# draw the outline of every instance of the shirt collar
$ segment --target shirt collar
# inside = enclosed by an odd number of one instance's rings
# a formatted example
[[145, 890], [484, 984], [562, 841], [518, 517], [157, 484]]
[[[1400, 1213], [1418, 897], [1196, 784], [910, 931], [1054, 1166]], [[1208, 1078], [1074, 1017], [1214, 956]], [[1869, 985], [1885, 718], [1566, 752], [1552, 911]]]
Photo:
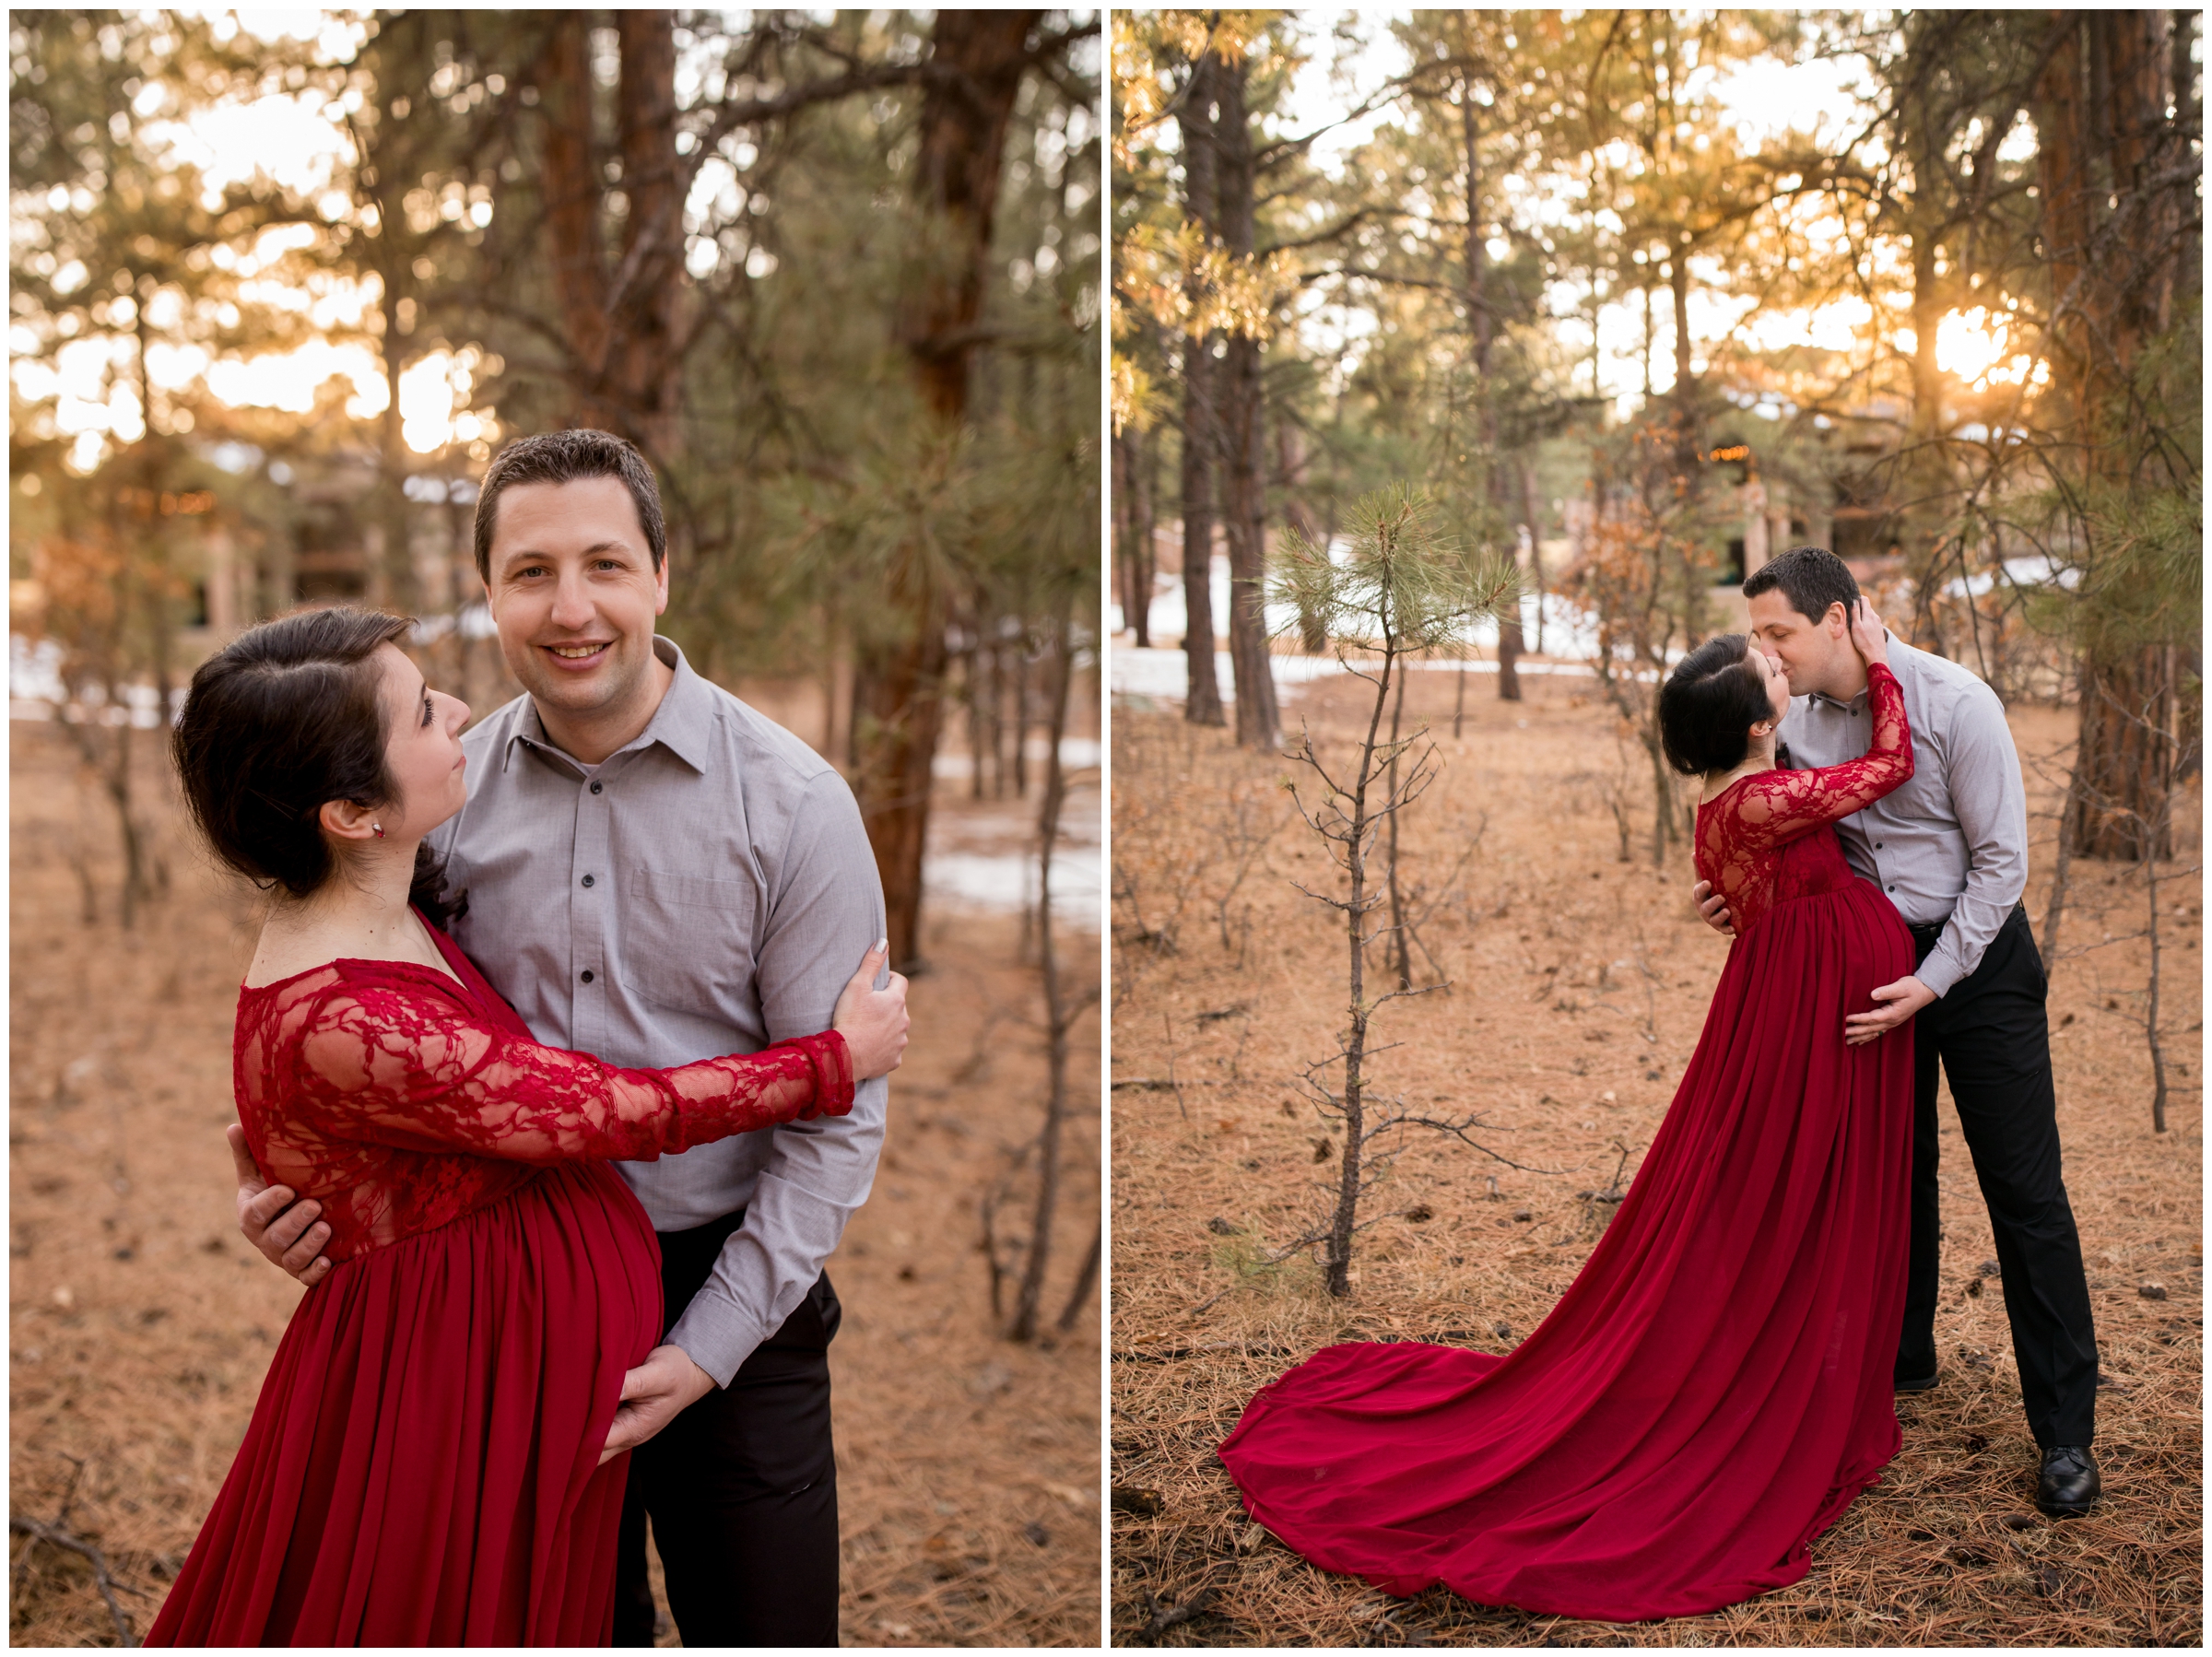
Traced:
[[[652, 645], [658, 659], [672, 669], [675, 676], [645, 730], [608, 759], [659, 744], [700, 775], [706, 773], [715, 711], [712, 688], [688, 665], [679, 648], [671, 640], [656, 635]], [[502, 752], [502, 770], [510, 769], [518, 745], [528, 746], [563, 768], [573, 770], [577, 762], [547, 736], [535, 700], [526, 697]]]
[[[1865, 687], [1853, 698], [1841, 701], [1818, 692], [1809, 693], [1810, 700], [1818, 704], [1852, 713], [1863, 711], [1868, 703], [1869, 687]], [[1903, 657], [1918, 653], [1890, 632], [1888, 636], [1889, 651], [1892, 654], [1891, 670], [1896, 675], [1904, 664]]]

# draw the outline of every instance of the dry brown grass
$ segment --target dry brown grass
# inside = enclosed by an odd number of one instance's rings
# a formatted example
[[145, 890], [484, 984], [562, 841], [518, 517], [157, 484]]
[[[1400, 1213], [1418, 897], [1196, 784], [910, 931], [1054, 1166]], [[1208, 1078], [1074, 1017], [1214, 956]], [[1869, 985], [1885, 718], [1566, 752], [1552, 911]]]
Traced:
[[[253, 942], [253, 911], [186, 852], [173, 813], [157, 813], [174, 888], [133, 939], [114, 926], [112, 832], [95, 805], [81, 811], [72, 769], [48, 732], [18, 723], [12, 732], [11, 1510], [92, 1539], [114, 1567], [123, 1606], [142, 1636], [227, 1470], [297, 1289], [245, 1250], [231, 1218], [229, 1042], [235, 985]], [[1016, 967], [1017, 923], [938, 911], [925, 941], [938, 970], [912, 985], [915, 1040], [894, 1092], [892, 1129], [875, 1192], [831, 1264], [846, 1313], [833, 1353], [844, 1553], [843, 1637], [854, 1644], [1089, 1645], [1100, 1638], [1096, 1298], [1070, 1338], [1051, 1348], [1010, 1346], [993, 1333], [975, 1201], [1037, 1122], [1043, 1073], [1032, 972]], [[114, 1643], [115, 1630], [82, 1559], [14, 1538], [10, 1638], [26, 1646]], [[1068, 1190], [1048, 1299], [1056, 1311], [1097, 1212], [1095, 1112], [1070, 1133]], [[104, 906], [87, 926], [65, 850], [73, 835], [89, 848]], [[1076, 1098], [1095, 1098], [1096, 1021], [1077, 1047]]]
[[[1311, 1567], [1248, 1523], [1214, 1450], [1256, 1387], [1321, 1346], [1342, 1339], [1426, 1338], [1503, 1350], [1542, 1318], [1587, 1254], [1596, 1226], [1574, 1193], [1606, 1183], [1625, 1144], [1634, 1170], [1694, 1045], [1724, 950], [1688, 909], [1687, 855], [1623, 864], [1604, 793], [1616, 759], [1611, 723], [1572, 679], [1532, 679], [1518, 708], [1476, 680], [1465, 742], [1450, 740], [1451, 683], [1442, 674], [1415, 679], [1414, 699], [1443, 735], [1443, 781], [1406, 821], [1411, 877], [1439, 879], [1479, 825], [1482, 845], [1425, 932], [1453, 988], [1383, 1010], [1381, 1085], [1418, 1103], [1485, 1111], [1504, 1156], [1561, 1174], [1522, 1173], [1437, 1136], [1412, 1140], [1368, 1209], [1349, 1300], [1330, 1302], [1307, 1259], [1266, 1260], [1324, 1211], [1317, 1145], [1328, 1133], [1289, 1085], [1342, 1019], [1341, 924], [1289, 886], [1327, 876], [1316, 845], [1288, 817], [1227, 908], [1230, 944], [1221, 938], [1222, 848], [1241, 843], [1231, 794], [1261, 795], [1288, 768], [1157, 712], [1115, 711], [1112, 1485], [1158, 1492], [1159, 1512], [1113, 1514], [1112, 1624], [1116, 1643], [1216, 1644], [2094, 1645], [2201, 1641], [2201, 907], [2194, 876], [2171, 887], [2164, 1018], [2177, 1085], [2169, 1134], [2153, 1136], [2143, 1035], [2124, 1020], [2144, 981], [2141, 880], [2133, 873], [2078, 864], [2051, 1000], [2068, 1184], [2084, 1239], [2105, 1372], [2098, 1449], [2110, 1497], [2088, 1519], [2053, 1524], [2032, 1510], [2034, 1448], [2022, 1420], [1999, 1283], [1977, 1274], [1993, 1247], [1962, 1141], [1946, 1107], [1940, 1388], [1900, 1404], [1906, 1447], [1883, 1477], [1816, 1546], [1805, 1581], [1716, 1615], [1622, 1627], [1484, 1609], [1440, 1591], [1404, 1602]], [[2015, 713], [2038, 840], [2029, 900], [2040, 933], [2070, 714], [2030, 707]], [[1357, 686], [1337, 682], [1303, 691], [1288, 711], [1343, 742]], [[1155, 1616], [1206, 1593], [1204, 1613], [1149, 1637]], [[2193, 800], [2182, 861], [2200, 855]], [[2137, 1296], [2155, 1278], [2170, 1299]]]

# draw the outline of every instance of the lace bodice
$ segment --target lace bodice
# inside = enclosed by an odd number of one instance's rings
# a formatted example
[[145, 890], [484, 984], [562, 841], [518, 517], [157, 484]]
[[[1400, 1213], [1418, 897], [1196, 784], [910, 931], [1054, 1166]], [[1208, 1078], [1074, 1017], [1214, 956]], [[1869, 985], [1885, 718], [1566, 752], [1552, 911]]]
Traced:
[[1886, 664], [1870, 664], [1867, 670], [1872, 740], [1867, 754], [1857, 759], [1817, 770], [1771, 770], [1744, 777], [1697, 810], [1694, 860], [1698, 875], [1725, 897], [1736, 937], [1746, 937], [1776, 903], [1789, 898], [1838, 889], [1853, 877], [1831, 826], [1897, 788], [1914, 774], [1911, 734], [1899, 683]]
[[411, 962], [342, 960], [241, 993], [234, 1040], [234, 1085], [241, 1121], [262, 1177], [321, 1202], [333, 1233], [324, 1252], [335, 1263], [451, 1221], [508, 1195], [552, 1164], [600, 1159], [647, 1160], [747, 1131], [851, 1110], [854, 1082], [848, 1046], [836, 1031], [793, 1040], [749, 1055], [712, 1058], [667, 1070], [626, 1069], [540, 1044], [450, 940], [432, 933], [461, 981]]

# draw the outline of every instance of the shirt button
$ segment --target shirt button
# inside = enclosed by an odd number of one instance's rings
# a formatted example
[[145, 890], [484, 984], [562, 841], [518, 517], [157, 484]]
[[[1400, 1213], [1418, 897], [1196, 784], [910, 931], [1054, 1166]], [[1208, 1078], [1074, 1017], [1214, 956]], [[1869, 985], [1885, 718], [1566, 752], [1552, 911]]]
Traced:
[[581, 980], [583, 983], [588, 984], [594, 981], [594, 975], [593, 970], [587, 969], [582, 971]]
[[592, 887], [594, 884], [594, 876], [588, 874], [582, 877], [581, 885], [586, 887]]
[[1875, 842], [1875, 849], [1878, 850], [1883, 848], [1883, 842]]
[[593, 781], [590, 784], [590, 793], [598, 794], [603, 792], [603, 784], [597, 781]]

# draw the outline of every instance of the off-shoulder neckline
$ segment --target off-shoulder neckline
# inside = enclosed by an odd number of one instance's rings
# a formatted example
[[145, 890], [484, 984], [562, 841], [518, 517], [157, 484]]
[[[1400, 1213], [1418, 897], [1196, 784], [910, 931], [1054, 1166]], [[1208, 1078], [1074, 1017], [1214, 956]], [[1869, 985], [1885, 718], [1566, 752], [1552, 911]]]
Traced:
[[1769, 767], [1762, 770], [1746, 773], [1709, 800], [1700, 801], [1696, 809], [1700, 812], [1709, 806], [1717, 804], [1743, 784], [1758, 777], [1770, 774], [1783, 767]]
[[439, 982], [465, 992], [469, 988], [456, 974], [448, 970], [430, 967], [417, 961], [385, 958], [336, 958], [262, 985], [241, 983], [241, 994], [258, 994], [279, 989], [318, 973], [347, 968], [404, 969], [425, 974]]

